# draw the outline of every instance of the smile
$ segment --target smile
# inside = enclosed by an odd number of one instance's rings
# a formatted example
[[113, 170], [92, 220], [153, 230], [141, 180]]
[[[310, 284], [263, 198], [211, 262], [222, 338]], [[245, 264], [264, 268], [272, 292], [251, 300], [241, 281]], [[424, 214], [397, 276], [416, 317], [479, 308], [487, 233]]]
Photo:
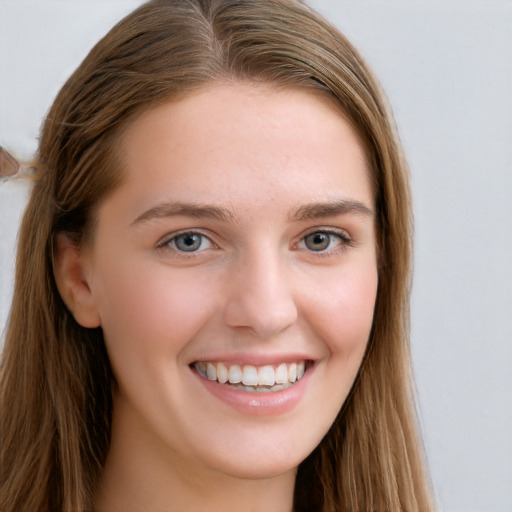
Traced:
[[210, 362], [203, 361], [197, 362], [192, 365], [199, 375], [206, 379], [230, 386], [238, 390], [256, 392], [273, 392], [283, 390], [288, 388], [303, 377], [308, 367], [308, 362], [304, 361], [287, 363], [284, 362], [276, 366], [270, 365], [261, 366], [232, 364], [220, 362]]

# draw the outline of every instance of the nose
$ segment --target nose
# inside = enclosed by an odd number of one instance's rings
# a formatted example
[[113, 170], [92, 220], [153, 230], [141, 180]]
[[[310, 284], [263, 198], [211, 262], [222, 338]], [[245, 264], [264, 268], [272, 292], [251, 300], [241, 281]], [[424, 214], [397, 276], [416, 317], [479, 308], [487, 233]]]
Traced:
[[276, 254], [272, 255], [267, 251], [259, 251], [259, 253], [242, 261], [237, 262], [230, 275], [228, 299], [225, 308], [225, 322], [232, 328], [246, 328], [262, 338], [271, 338], [296, 322], [298, 313], [291, 284], [290, 273], [287, 268], [285, 261]]

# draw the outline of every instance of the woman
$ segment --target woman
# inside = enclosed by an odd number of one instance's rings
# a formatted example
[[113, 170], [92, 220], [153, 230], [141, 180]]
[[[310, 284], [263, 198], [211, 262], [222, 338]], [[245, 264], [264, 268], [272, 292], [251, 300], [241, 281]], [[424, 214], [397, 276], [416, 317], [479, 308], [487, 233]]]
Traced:
[[3, 445], [1, 506], [4, 511], [52, 510], [109, 512], [117, 510], [424, 511], [432, 510], [412, 403], [407, 331], [410, 257], [410, 209], [406, 166], [379, 88], [357, 52], [335, 29], [300, 2], [276, 0], [158, 0], [147, 3], [119, 23], [93, 50], [64, 86], [44, 122], [37, 161], [38, 177], [22, 223], [13, 305], [7, 331], [1, 380]]

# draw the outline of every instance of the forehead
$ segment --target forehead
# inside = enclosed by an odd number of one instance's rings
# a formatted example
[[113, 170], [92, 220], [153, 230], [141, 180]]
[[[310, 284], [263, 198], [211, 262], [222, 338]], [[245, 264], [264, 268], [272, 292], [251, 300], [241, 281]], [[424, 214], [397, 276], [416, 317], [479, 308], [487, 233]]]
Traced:
[[128, 125], [121, 140], [121, 152], [127, 180], [137, 189], [140, 195], [164, 200], [167, 194], [181, 195], [179, 199], [189, 201], [211, 199], [215, 191], [220, 201], [252, 199], [259, 194], [262, 200], [267, 198], [280, 199], [286, 190], [292, 190], [309, 201], [319, 200], [314, 194], [338, 195], [341, 188], [344, 195], [372, 204], [365, 152], [357, 134], [334, 101], [325, 94], [313, 89], [278, 87], [266, 84], [236, 83], [210, 86], [181, 98], [148, 110]]

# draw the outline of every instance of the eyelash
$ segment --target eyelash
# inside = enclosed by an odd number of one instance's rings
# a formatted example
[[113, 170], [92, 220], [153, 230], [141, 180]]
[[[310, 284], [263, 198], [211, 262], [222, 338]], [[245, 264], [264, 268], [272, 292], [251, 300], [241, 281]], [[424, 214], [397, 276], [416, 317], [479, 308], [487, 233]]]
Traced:
[[216, 246], [210, 237], [199, 231], [189, 230], [191, 231], [184, 231], [176, 233], [169, 237], [166, 237], [162, 242], [158, 243], [158, 248], [163, 249], [170, 249], [185, 255], [191, 255], [198, 252], [203, 252], [201, 251], [205, 249], [200, 250], [196, 250], [188, 251], [180, 249], [177, 245], [176, 241], [182, 237], [200, 237], [200, 248], [204, 242], [209, 243], [210, 247], [216, 247]]
[[[318, 251], [305, 247], [305, 249], [317, 256], [330, 256], [338, 253], [354, 245], [353, 241], [345, 230], [340, 230], [325, 228], [316, 228], [315, 230], [311, 231], [302, 237], [296, 246], [306, 245], [306, 242], [309, 237], [321, 235], [327, 235], [329, 238], [329, 247]], [[333, 247], [331, 246], [335, 237], [340, 242]]]
[[[304, 235], [294, 247], [305, 250], [319, 256], [329, 256], [333, 254], [342, 251], [347, 247], [353, 246], [353, 241], [345, 230], [339, 230], [324, 228], [318, 228]], [[176, 233], [158, 243], [158, 249], [170, 249], [183, 255], [190, 256], [197, 253], [202, 252], [206, 249], [217, 247], [209, 236], [199, 231], [190, 230]], [[329, 237], [329, 247], [317, 251], [306, 246], [308, 237], [326, 235]], [[186, 236], [200, 238], [200, 244], [197, 249], [189, 251], [180, 249], [177, 245], [177, 240]], [[339, 243], [332, 247], [333, 239], [337, 239]], [[209, 246], [204, 249], [203, 244], [208, 242]]]

